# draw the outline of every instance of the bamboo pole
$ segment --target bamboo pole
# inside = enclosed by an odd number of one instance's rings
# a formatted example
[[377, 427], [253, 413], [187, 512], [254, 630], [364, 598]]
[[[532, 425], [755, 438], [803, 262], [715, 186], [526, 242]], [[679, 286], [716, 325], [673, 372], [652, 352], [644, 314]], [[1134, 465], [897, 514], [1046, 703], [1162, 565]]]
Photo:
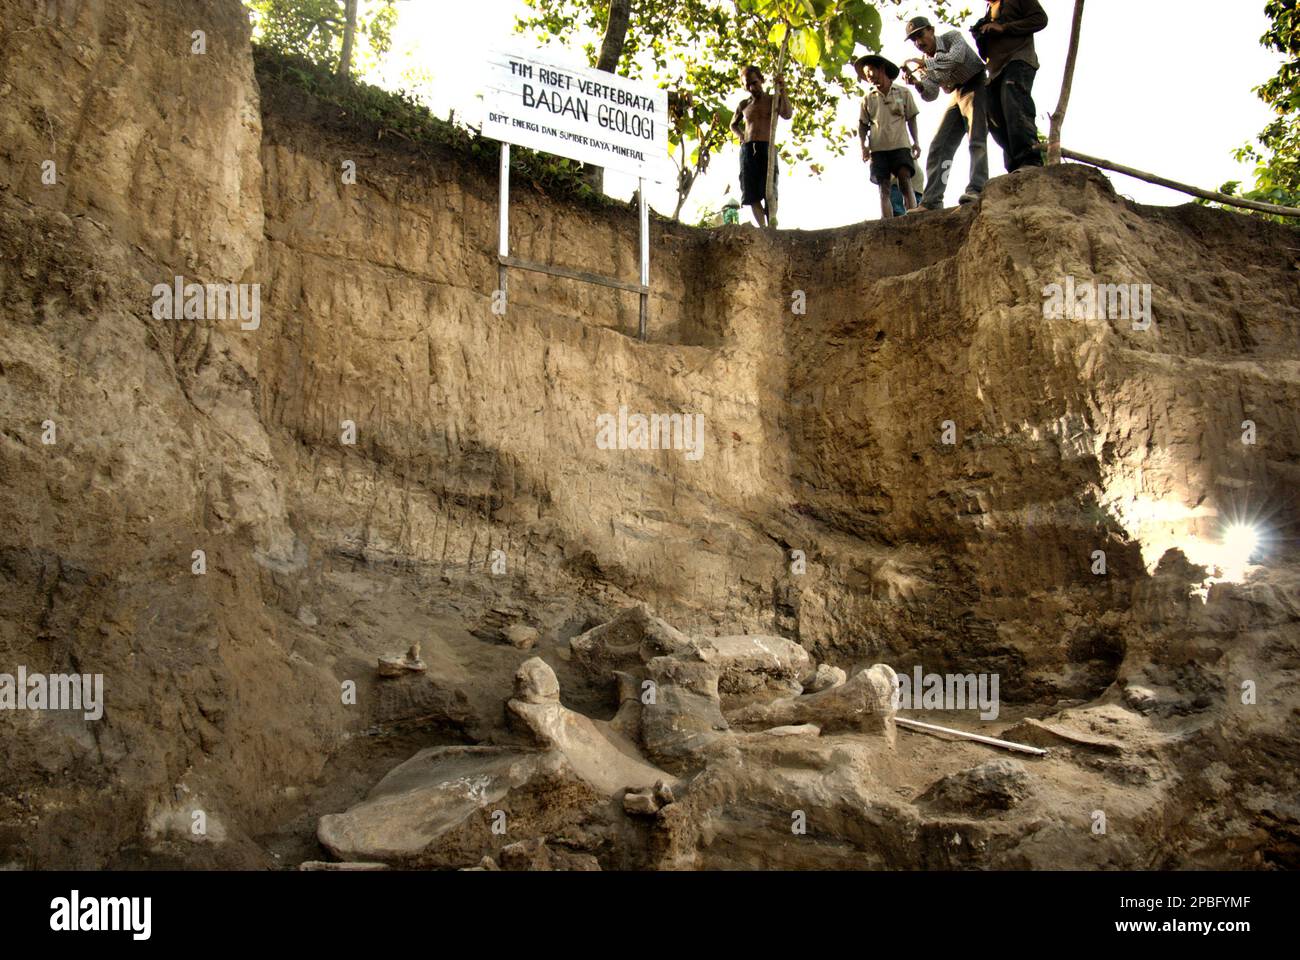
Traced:
[[[784, 83], [778, 83], [770, 107], [770, 122], [767, 155], [767, 165], [765, 185], [765, 199], [767, 207], [767, 224], [770, 229], [776, 229], [777, 200], [775, 194], [776, 144], [776, 136], [780, 103], [784, 96]], [[790, 29], [788, 24], [778, 57], [775, 77], [781, 77], [787, 52]]]
[[1016, 743], [954, 729], [903, 718], [895, 717], [895, 723], [909, 729], [915, 729], [929, 733], [941, 733], [951, 735], [1002, 748], [1044, 757], [1048, 751], [1044, 749]]
[[1063, 148], [1061, 152], [1062, 157], [1116, 172], [1171, 189], [1224, 204], [1281, 216], [1300, 217], [1300, 209], [1234, 197], [1221, 193], [1207, 190], [1162, 177], [1158, 175]]

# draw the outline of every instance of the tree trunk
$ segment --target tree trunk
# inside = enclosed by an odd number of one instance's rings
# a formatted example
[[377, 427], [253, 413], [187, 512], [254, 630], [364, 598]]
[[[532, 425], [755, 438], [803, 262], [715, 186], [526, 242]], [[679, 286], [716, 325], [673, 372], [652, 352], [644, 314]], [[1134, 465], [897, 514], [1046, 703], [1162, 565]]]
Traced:
[[[780, 103], [784, 92], [783, 86], [775, 86], [770, 113], [770, 123], [765, 191], [764, 195], [767, 207], [767, 224], [770, 229], [776, 229], [777, 200], [775, 193], [775, 177], [777, 148], [776, 139]], [[787, 52], [790, 29], [788, 24], [778, 58], [775, 75], [780, 76], [783, 70]]]
[[[614, 74], [622, 54], [630, 21], [631, 7], [631, 0], [610, 0], [610, 6], [606, 29], [601, 45], [595, 69]], [[586, 181], [598, 192], [603, 192], [603, 168], [595, 165], [587, 165], [584, 171]]]
[[597, 70], [614, 73], [621, 58], [630, 21], [631, 0], [610, 0], [610, 11], [596, 66]]
[[1052, 165], [1061, 164], [1061, 133], [1071, 93], [1073, 77], [1077, 59], [1082, 20], [1085, 0], [1075, 0], [1070, 41], [1060, 97], [1056, 109], [1051, 116], [1047, 164]]
[[350, 71], [353, 54], [357, 24], [359, 0], [345, 0], [345, 22], [342, 49], [337, 71], [337, 76], [346, 77], [350, 76]]
[[672, 216], [673, 220], [680, 222], [680, 213], [693, 187], [696, 177], [694, 172], [684, 169], [679, 176], [677, 187], [677, 202]]

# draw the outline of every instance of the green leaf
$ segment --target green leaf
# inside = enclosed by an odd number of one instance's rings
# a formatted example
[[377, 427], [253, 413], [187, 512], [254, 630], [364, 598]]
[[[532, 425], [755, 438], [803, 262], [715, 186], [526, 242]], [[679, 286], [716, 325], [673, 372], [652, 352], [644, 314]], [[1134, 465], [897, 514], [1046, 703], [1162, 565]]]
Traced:
[[851, 59], [855, 48], [855, 37], [852, 23], [840, 15], [827, 23], [827, 39], [826, 50], [828, 59], [832, 67], [840, 67]]
[[877, 8], [863, 0], [844, 0], [840, 5], [840, 15], [852, 25], [854, 42], [874, 50], [879, 50], [881, 46], [880, 37], [882, 26], [881, 16]]
[[794, 31], [791, 37], [790, 54], [800, 63], [810, 68], [815, 67], [821, 62], [825, 53], [825, 48], [820, 32], [812, 28], [801, 28]]

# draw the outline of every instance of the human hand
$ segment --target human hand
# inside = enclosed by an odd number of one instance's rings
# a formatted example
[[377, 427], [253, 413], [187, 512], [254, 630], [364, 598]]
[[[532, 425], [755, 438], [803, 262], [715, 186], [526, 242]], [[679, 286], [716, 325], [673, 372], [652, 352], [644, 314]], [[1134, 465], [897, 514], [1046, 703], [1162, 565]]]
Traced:
[[870, 162], [872, 154], [872, 152], [865, 143], [862, 146], [862, 158], [864, 163]]
[[921, 152], [921, 148], [918, 144], [914, 143], [911, 148], [911, 155], [913, 159], [919, 159]]
[[996, 21], [991, 21], [983, 25], [982, 32], [984, 34], [999, 34], [1005, 31], [1004, 25]]

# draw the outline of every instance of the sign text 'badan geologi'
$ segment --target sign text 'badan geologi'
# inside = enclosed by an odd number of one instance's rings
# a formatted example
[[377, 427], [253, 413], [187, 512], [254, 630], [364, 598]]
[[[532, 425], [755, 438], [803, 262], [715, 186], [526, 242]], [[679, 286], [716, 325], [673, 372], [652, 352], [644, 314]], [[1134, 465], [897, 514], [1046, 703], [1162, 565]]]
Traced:
[[661, 182], [674, 174], [668, 159], [667, 91], [606, 72], [551, 64], [526, 54], [500, 52], [489, 54], [489, 74], [485, 98], [485, 117], [481, 132], [483, 136]]

